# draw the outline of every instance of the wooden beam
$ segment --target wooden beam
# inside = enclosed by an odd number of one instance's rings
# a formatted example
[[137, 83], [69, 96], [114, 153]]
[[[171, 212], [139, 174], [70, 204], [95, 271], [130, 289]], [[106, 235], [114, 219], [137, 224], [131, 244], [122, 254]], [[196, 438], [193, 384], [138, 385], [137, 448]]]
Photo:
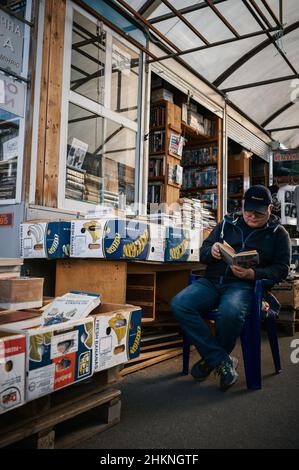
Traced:
[[48, 0], [45, 4], [44, 23], [43, 45], [42, 56], [41, 84], [40, 93], [39, 119], [38, 134], [37, 156], [36, 169], [36, 185], [35, 202], [38, 206], [43, 204], [44, 183], [45, 159], [46, 133], [47, 102], [48, 90], [49, 51], [50, 44], [52, 13], [52, 0]]
[[46, 136], [44, 186], [43, 204], [48, 207], [57, 207], [57, 200], [59, 180], [59, 159], [60, 137], [61, 114], [62, 96], [62, 85], [64, 33], [66, 5], [66, 0], [52, 0], [52, 16], [49, 61], [48, 88], [47, 112]]

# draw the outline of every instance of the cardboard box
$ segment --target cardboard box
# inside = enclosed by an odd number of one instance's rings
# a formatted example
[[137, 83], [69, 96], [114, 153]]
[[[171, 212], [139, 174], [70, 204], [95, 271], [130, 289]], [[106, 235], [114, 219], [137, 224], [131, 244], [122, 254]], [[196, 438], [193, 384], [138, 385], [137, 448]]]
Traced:
[[74, 220], [71, 224], [71, 257], [102, 258], [118, 260], [120, 259], [139, 260], [147, 260], [150, 253], [150, 238], [149, 225], [145, 222], [139, 221], [135, 219], [125, 219], [112, 218], [106, 219]]
[[107, 219], [96, 219], [77, 219], [71, 222], [70, 254], [71, 257], [88, 258], [104, 258], [103, 245], [103, 235]]
[[200, 257], [200, 249], [202, 242], [202, 230], [200, 229], [191, 229], [190, 232], [190, 253], [187, 261], [194, 262], [198, 262]]
[[165, 254], [166, 236], [166, 227], [160, 224], [150, 223], [149, 226], [150, 234], [149, 249], [147, 259], [149, 261], [159, 261], [163, 262]]
[[292, 281], [285, 281], [278, 284], [274, 286], [271, 290], [280, 303], [282, 307], [291, 307], [295, 309], [299, 308], [299, 280], [294, 280]]
[[113, 219], [108, 221], [106, 225], [103, 243], [104, 245], [104, 254], [106, 259], [117, 259], [140, 260], [146, 260], [149, 254], [150, 238], [149, 227], [147, 223], [134, 219]]
[[20, 278], [4, 279], [0, 279], [0, 308], [7, 309], [12, 309], [19, 310], [17, 309], [37, 308], [42, 306], [43, 296], [43, 286], [44, 280], [43, 278], [27, 277], [18, 277]]
[[0, 331], [0, 414], [25, 404], [25, 360], [26, 340], [24, 334], [17, 334], [9, 332]]
[[116, 365], [125, 363], [131, 359], [138, 357], [140, 353], [141, 335], [141, 322], [142, 310], [138, 307], [126, 304], [117, 304], [103, 303], [93, 311], [91, 315], [95, 321], [95, 339], [94, 352], [95, 372], [97, 372], [112, 367]]
[[249, 174], [249, 162], [250, 162], [249, 158], [245, 158], [246, 153], [244, 152], [240, 152], [239, 154], [229, 155], [228, 158], [228, 172], [229, 176], [232, 175], [237, 175], [239, 174], [243, 176], [248, 176]]
[[190, 254], [190, 230], [168, 226], [166, 232], [166, 239], [165, 258], [164, 258], [166, 262], [184, 262], [188, 261]]
[[165, 88], [160, 88], [152, 90], [151, 95], [151, 101], [154, 102], [165, 100], [170, 102], [173, 103], [173, 93]]
[[24, 258], [48, 258], [52, 259], [57, 258], [64, 258], [69, 257], [70, 241], [70, 230], [71, 226], [70, 222], [58, 221], [53, 222], [39, 221], [30, 221], [21, 224], [20, 229], [21, 255]]
[[86, 379], [93, 374], [94, 323], [92, 316], [87, 318], [73, 322], [68, 322], [59, 324], [52, 326], [29, 329], [21, 331], [11, 327], [10, 331], [15, 331], [26, 335], [26, 372], [27, 376], [26, 385], [26, 401], [30, 401], [38, 398], [75, 383]]

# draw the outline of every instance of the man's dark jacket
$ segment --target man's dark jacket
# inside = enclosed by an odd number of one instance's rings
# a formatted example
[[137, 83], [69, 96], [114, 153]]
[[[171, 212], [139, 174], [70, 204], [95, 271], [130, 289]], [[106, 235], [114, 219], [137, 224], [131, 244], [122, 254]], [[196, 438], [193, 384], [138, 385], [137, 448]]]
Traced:
[[236, 252], [251, 250], [257, 250], [259, 254], [259, 265], [254, 268], [256, 279], [267, 279], [271, 280], [275, 283], [279, 282], [287, 277], [289, 271], [291, 250], [289, 235], [285, 228], [280, 225], [277, 217], [272, 215], [265, 227], [253, 231], [244, 239], [242, 230], [236, 224], [239, 217], [243, 217], [241, 213], [238, 213], [224, 216], [223, 221], [218, 224], [203, 243], [200, 253], [200, 261], [208, 266], [204, 277], [218, 281], [223, 275], [226, 280], [241, 280], [234, 276], [229, 266], [224, 261], [213, 258], [211, 254], [212, 245], [216, 242], [223, 242], [224, 240], [232, 246]]

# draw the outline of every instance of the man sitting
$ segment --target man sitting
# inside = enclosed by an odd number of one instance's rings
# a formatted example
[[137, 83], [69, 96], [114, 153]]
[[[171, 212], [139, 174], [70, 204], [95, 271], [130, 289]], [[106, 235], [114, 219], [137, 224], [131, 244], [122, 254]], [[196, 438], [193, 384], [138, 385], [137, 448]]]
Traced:
[[[236, 341], [242, 330], [246, 315], [251, 314], [254, 283], [257, 279], [267, 279], [277, 283], [287, 277], [290, 265], [290, 241], [288, 233], [279, 223], [279, 218], [270, 214], [273, 207], [271, 193], [267, 188], [261, 185], [257, 185], [248, 189], [244, 197], [242, 212], [226, 216], [214, 229], [203, 243], [200, 254], [200, 261], [207, 265], [205, 276], [197, 280], [179, 293], [172, 300], [172, 311], [191, 343], [195, 345], [201, 356], [200, 360], [192, 368], [191, 373], [194, 378], [201, 381], [207, 378], [214, 369], [219, 377], [219, 388], [224, 391], [236, 382], [238, 375], [236, 371], [237, 359], [230, 356], [235, 346]], [[237, 252], [255, 250], [259, 253], [259, 262], [257, 266], [246, 268], [238, 266], [230, 266], [223, 260], [219, 248], [219, 244], [225, 241]], [[201, 315], [209, 312], [217, 308], [220, 317], [215, 321], [215, 337]]]

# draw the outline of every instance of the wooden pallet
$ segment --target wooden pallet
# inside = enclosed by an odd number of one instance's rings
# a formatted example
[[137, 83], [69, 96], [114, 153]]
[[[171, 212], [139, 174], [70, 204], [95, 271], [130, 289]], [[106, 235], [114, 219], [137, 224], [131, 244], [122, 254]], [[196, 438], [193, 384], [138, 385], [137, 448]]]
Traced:
[[121, 394], [120, 389], [110, 388], [115, 379], [109, 380], [110, 370], [96, 374], [90, 379], [28, 403], [19, 408], [0, 416], [0, 448], [8, 446], [44, 449], [63, 448], [69, 448], [95, 434], [103, 431], [116, 424], [120, 421], [121, 402], [120, 398]]

